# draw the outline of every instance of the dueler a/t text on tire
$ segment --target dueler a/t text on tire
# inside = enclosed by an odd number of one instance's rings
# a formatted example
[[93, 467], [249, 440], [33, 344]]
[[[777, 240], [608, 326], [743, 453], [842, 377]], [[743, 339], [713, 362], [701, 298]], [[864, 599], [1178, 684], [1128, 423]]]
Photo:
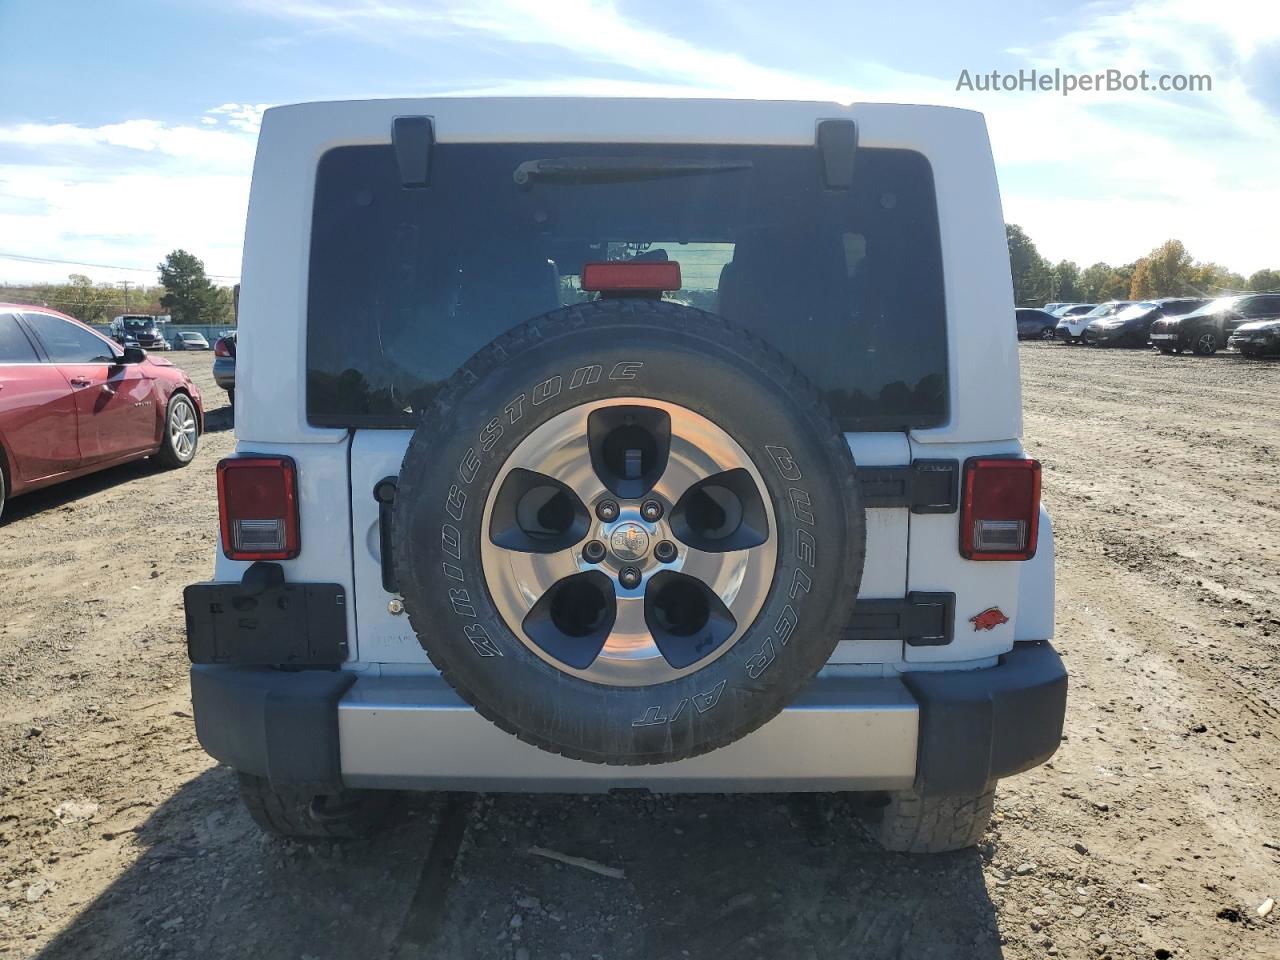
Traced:
[[826, 663], [851, 613], [862, 575], [866, 521], [849, 448], [816, 391], [775, 350], [717, 316], [670, 302], [619, 298], [568, 307], [529, 321], [482, 349], [444, 385], [410, 441], [401, 470], [393, 517], [395, 569], [411, 624], [433, 663], [462, 697], [499, 727], [545, 750], [594, 763], [658, 764], [694, 756], [735, 741], [774, 717]]

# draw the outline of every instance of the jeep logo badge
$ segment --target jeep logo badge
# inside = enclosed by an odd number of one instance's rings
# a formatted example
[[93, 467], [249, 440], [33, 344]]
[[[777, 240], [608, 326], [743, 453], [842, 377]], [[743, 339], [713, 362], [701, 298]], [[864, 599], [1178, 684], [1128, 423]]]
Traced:
[[610, 537], [610, 546], [615, 556], [624, 561], [634, 561], [639, 559], [647, 553], [649, 546], [649, 536], [642, 527], [634, 523], [623, 523], [614, 529]]

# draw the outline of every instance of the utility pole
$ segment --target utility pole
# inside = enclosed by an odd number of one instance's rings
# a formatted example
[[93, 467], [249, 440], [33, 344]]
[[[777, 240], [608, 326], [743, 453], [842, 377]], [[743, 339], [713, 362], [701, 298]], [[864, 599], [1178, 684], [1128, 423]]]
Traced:
[[120, 281], [120, 285], [122, 286], [124, 293], [124, 313], [130, 313], [129, 286], [129, 281]]

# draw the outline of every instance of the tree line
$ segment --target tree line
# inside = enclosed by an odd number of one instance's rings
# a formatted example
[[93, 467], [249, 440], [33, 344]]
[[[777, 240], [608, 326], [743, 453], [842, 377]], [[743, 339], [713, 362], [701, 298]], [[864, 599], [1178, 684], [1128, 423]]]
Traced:
[[[1214, 296], [1253, 291], [1280, 291], [1280, 270], [1262, 269], [1247, 278], [1216, 263], [1196, 261], [1181, 242], [1172, 238], [1136, 261], [1116, 267], [1101, 261], [1083, 268], [1068, 259], [1053, 264], [1041, 255], [1027, 233], [1017, 224], [1005, 225], [1016, 304], [1034, 306], [1053, 301], [1100, 302], [1111, 299], [1136, 300], [1170, 296]], [[105, 324], [120, 313], [169, 314], [176, 324], [225, 325], [234, 323], [232, 288], [218, 286], [208, 279], [203, 261], [185, 250], [175, 249], [158, 266], [158, 284], [96, 283], [83, 274], [71, 274], [63, 284], [0, 285], [0, 301], [46, 305], [88, 323]]]
[[1280, 291], [1280, 270], [1266, 269], [1257, 271], [1247, 278], [1216, 263], [1196, 261], [1179, 240], [1170, 239], [1136, 261], [1118, 266], [1098, 262], [1084, 268], [1069, 260], [1052, 263], [1040, 255], [1034, 243], [1019, 225], [1007, 224], [1006, 229], [1016, 305], [1034, 306], [1053, 301], [1076, 302], [1102, 302], [1108, 300], [1139, 300], [1173, 296], [1211, 297], [1243, 292]]
[[159, 315], [168, 313], [175, 324], [206, 325], [226, 325], [234, 323], [233, 296], [231, 288], [218, 286], [208, 279], [203, 261], [185, 250], [175, 249], [157, 267], [159, 283], [96, 283], [83, 274], [70, 274], [66, 283], [0, 284], [0, 301], [48, 306], [90, 324], [107, 324], [116, 316], [127, 313]]

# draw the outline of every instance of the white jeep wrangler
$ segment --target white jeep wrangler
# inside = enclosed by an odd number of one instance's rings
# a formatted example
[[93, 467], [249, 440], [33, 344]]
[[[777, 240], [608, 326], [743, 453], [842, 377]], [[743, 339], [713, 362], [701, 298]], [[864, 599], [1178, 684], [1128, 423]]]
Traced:
[[340, 836], [371, 827], [389, 790], [863, 791], [879, 801], [873, 829], [888, 849], [935, 852], [973, 844], [986, 828], [996, 780], [1047, 760], [1060, 742], [1067, 676], [1053, 647], [1053, 537], [1039, 498], [1039, 465], [1022, 452], [1019, 373], [1005, 230], [985, 124], [979, 113], [918, 106], [784, 102], [582, 99], [434, 99], [304, 104], [268, 110], [263, 119], [248, 216], [240, 316], [236, 455], [219, 464], [220, 548], [213, 580], [185, 591], [195, 723], [204, 749], [239, 772], [246, 804], [264, 829], [291, 836]]

